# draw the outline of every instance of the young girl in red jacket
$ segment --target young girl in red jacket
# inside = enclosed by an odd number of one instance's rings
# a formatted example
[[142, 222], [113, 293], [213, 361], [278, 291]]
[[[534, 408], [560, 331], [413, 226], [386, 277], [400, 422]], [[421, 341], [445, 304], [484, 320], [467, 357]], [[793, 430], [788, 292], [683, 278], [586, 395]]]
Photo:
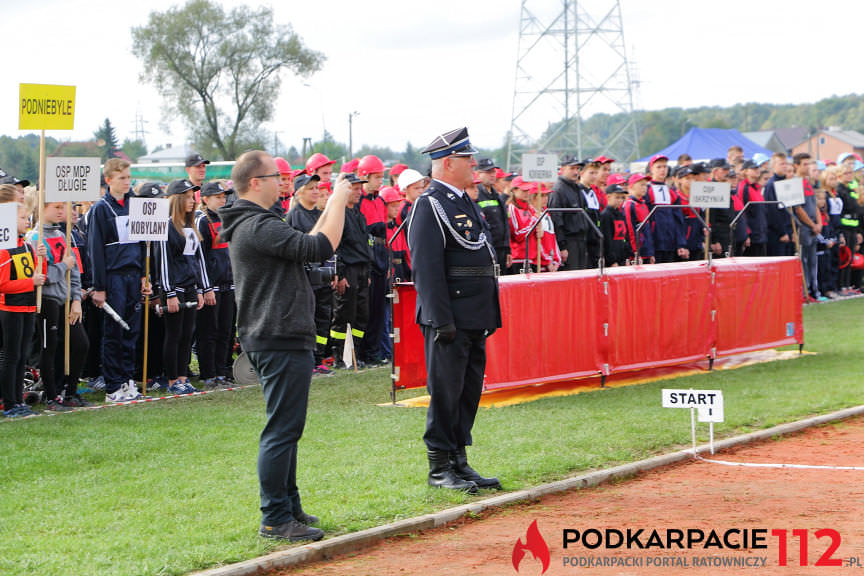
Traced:
[[512, 259], [510, 274], [517, 274], [521, 272], [523, 267], [536, 272], [537, 248], [543, 236], [542, 225], [534, 228], [534, 238], [528, 239], [527, 263], [526, 259], [526, 238], [530, 229], [538, 219], [539, 214], [530, 201], [531, 194], [537, 191], [537, 183], [524, 182], [520, 176], [513, 180], [510, 198], [507, 202], [509, 224], [510, 228], [510, 243]]
[[45, 283], [45, 275], [36, 271], [36, 253], [44, 258], [47, 252], [42, 244], [35, 254], [32, 247], [23, 239], [29, 225], [28, 211], [20, 204], [17, 213], [17, 247], [0, 250], [0, 328], [2, 328], [3, 344], [0, 354], [0, 388], [4, 402], [3, 416], [9, 418], [27, 417], [37, 415], [23, 402], [23, 393], [25, 362], [33, 336], [36, 303], [35, 288]]

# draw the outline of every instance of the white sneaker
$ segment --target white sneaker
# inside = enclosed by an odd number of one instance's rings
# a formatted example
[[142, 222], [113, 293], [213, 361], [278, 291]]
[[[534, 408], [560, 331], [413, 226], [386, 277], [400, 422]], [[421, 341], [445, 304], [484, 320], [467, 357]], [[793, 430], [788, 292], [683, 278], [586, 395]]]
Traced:
[[129, 399], [127, 396], [127, 384], [123, 384], [121, 387], [114, 392], [106, 394], [105, 398], [106, 402], [116, 403], [120, 403], [128, 401]]
[[134, 380], [129, 380], [127, 384], [124, 385], [124, 389], [126, 393], [126, 400], [129, 401], [137, 400], [143, 398], [143, 395], [140, 393]]

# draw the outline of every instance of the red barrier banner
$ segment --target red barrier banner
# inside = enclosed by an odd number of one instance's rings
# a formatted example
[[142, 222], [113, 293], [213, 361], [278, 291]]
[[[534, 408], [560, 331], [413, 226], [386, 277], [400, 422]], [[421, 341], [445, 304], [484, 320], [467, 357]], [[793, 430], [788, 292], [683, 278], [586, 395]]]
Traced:
[[[803, 342], [803, 331], [800, 263], [797, 258], [738, 258], [715, 261], [710, 269], [706, 262], [698, 262], [609, 268], [602, 277], [596, 270], [508, 276], [499, 279], [504, 326], [487, 340], [486, 391], [555, 382], [603, 374], [691, 362], [695, 360]], [[425, 361], [422, 335], [415, 321], [416, 294], [411, 284], [400, 284], [394, 288], [394, 388], [425, 387]]]
[[800, 260], [791, 257], [753, 258], [739, 258], [716, 261], [715, 304], [717, 315], [716, 355], [721, 356], [793, 344], [803, 344], [802, 279], [803, 275]]

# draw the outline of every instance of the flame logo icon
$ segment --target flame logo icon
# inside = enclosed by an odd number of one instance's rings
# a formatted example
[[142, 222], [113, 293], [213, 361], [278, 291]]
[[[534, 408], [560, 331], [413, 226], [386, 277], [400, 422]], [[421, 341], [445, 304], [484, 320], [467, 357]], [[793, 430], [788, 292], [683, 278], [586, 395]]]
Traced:
[[516, 571], [519, 572], [520, 565], [527, 551], [532, 554], [533, 559], [542, 561], [542, 570], [541, 574], [545, 574], [550, 564], [550, 553], [548, 545], [542, 536], [537, 526], [537, 520], [534, 520], [528, 528], [526, 534], [524, 544], [521, 538], [515, 543], [512, 554], [512, 563]]

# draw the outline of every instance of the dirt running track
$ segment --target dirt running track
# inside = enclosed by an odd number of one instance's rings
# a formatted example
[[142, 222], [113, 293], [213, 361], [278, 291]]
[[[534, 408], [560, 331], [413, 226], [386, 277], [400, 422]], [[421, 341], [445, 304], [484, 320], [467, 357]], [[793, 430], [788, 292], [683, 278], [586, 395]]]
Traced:
[[[858, 418], [717, 454], [715, 458], [726, 461], [863, 467], [856, 470], [731, 467], [713, 463], [693, 461], [646, 473], [624, 482], [546, 497], [536, 503], [501, 510], [417, 535], [389, 539], [359, 554], [273, 573], [280, 575], [495, 575], [538, 575], [543, 573], [543, 545], [525, 535], [535, 520], [542, 540], [548, 545], [547, 575], [607, 574], [628, 575], [715, 574], [791, 575], [808, 574], [864, 574], [864, 419]], [[727, 530], [763, 530], [762, 549], [704, 548], [702, 543], [685, 549], [606, 548], [606, 542], [594, 549], [587, 549], [581, 541], [563, 548], [564, 535], [594, 529], [605, 536], [606, 528], [626, 533], [628, 529], [644, 531], [637, 537], [646, 547], [654, 530], [663, 541], [677, 529], [683, 530], [685, 546], [687, 530], [701, 530], [708, 540], [712, 530], [722, 539]], [[780, 565], [780, 530], [787, 530], [787, 566]], [[814, 566], [823, 555], [842, 561], [842, 566]], [[523, 555], [518, 572], [514, 567], [514, 547], [519, 539], [524, 544], [515, 556]], [[740, 531], [727, 534], [730, 545], [741, 541]], [[802, 561], [800, 543], [806, 533], [806, 558]], [[618, 566], [596, 566], [597, 562], [617, 562]], [[839, 546], [828, 556], [832, 541], [839, 541]], [[588, 535], [596, 541], [596, 532]]]

